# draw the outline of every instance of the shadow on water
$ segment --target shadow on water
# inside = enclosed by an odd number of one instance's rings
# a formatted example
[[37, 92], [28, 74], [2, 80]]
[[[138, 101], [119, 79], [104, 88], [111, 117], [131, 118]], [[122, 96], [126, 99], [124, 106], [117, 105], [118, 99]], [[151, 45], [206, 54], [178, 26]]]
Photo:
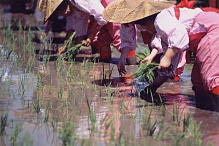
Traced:
[[206, 94], [208, 95], [199, 96], [195, 97], [196, 107], [201, 109], [208, 110], [212, 111], [219, 112], [219, 96], [214, 95], [210, 94]]

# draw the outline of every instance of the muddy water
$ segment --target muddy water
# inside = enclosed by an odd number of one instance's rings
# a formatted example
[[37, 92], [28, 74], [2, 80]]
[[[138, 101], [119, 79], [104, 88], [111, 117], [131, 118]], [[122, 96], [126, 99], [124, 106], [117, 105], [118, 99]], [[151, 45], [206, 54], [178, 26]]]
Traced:
[[[0, 112], [2, 116], [7, 114], [7, 125], [3, 136], [1, 136], [0, 145], [11, 146], [13, 142], [18, 145], [50, 146], [57, 146], [62, 145], [63, 141], [62, 135], [63, 127], [70, 121], [73, 127], [67, 127], [67, 129], [71, 129], [72, 135], [76, 139], [74, 144], [79, 145], [123, 145], [174, 145], [174, 140], [170, 135], [176, 131], [172, 129], [170, 119], [175, 106], [178, 110], [178, 115], [180, 115], [182, 121], [184, 115], [189, 113], [200, 126], [201, 134], [204, 144], [211, 143], [215, 145], [219, 145], [218, 107], [219, 105], [215, 104], [208, 108], [202, 106], [196, 107], [196, 105], [207, 105], [206, 101], [202, 101], [194, 99], [190, 77], [191, 65], [187, 66], [183, 74], [180, 82], [174, 82], [170, 80], [159, 88], [158, 92], [162, 94], [165, 101], [165, 106], [155, 106], [138, 98], [133, 87], [132, 79], [119, 77], [115, 63], [119, 55], [116, 51], [113, 56], [113, 63], [97, 63], [92, 60], [89, 53], [78, 55], [76, 62], [71, 63], [60, 61], [43, 62], [39, 61], [35, 58], [31, 70], [26, 70], [20, 61], [19, 54], [14, 52], [9, 55], [7, 46], [0, 46]], [[147, 122], [149, 114], [152, 122], [162, 120], [164, 112], [166, 116], [164, 119], [166, 128], [162, 129], [161, 122], [156, 123], [153, 135], [159, 135], [159, 131], [165, 135], [160, 138], [147, 135]], [[136, 66], [127, 66], [127, 71], [131, 74], [136, 68]], [[12, 14], [2, 14], [7, 23]], [[16, 135], [17, 130], [17, 140], [13, 140], [12, 136]], [[90, 61], [82, 61], [85, 56]], [[165, 134], [164, 129], [170, 132]], [[28, 20], [31, 18], [26, 18], [24, 20]]]

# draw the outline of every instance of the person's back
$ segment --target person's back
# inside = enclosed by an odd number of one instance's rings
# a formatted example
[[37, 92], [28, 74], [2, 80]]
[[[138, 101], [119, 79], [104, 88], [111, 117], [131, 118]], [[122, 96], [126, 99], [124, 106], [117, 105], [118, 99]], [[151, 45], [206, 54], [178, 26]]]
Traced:
[[[201, 13], [196, 17], [195, 22], [199, 24], [205, 28], [207, 32], [205, 36], [201, 39], [197, 49], [196, 60], [196, 65], [195, 63], [196, 70], [193, 69], [192, 80], [196, 93], [205, 91], [207, 93], [209, 92], [214, 94], [219, 95], [219, 69], [218, 71], [219, 65], [219, 57], [218, 59], [219, 53], [219, 48], [218, 50], [219, 42], [219, 14], [214, 12], [204, 12], [202, 13]], [[202, 84], [204, 90], [201, 91], [199, 90], [200, 84]], [[201, 77], [199, 78], [195, 78], [197, 75]], [[200, 78], [202, 82], [203, 83], [199, 83]]]

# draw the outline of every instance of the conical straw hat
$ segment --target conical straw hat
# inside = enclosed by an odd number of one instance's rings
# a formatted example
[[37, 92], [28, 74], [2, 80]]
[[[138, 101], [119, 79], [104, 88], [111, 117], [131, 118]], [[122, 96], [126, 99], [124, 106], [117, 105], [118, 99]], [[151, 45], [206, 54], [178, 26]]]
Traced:
[[103, 15], [104, 19], [110, 22], [121, 23], [127, 23], [138, 20], [151, 15], [159, 12], [164, 9], [172, 6], [173, 4], [173, 2], [162, 1], [156, 0], [116, 0], [114, 1], [108, 5], [104, 11]]
[[45, 15], [44, 21], [45, 23], [48, 19], [53, 13], [56, 9], [62, 2], [64, 0], [40, 0], [38, 6], [41, 12], [43, 12]]

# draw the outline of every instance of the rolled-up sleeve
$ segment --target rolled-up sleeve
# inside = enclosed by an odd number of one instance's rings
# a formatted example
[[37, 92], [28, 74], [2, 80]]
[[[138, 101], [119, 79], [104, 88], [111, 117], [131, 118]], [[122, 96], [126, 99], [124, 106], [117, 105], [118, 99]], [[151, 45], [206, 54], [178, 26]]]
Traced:
[[121, 43], [120, 47], [121, 49], [124, 48], [128, 47], [132, 50], [135, 50], [136, 48], [136, 31], [135, 24], [131, 23], [129, 24], [122, 24], [121, 26], [120, 33]]
[[153, 38], [151, 42], [151, 47], [157, 49], [158, 51], [158, 53], [163, 53], [164, 51], [162, 44], [162, 42], [161, 38], [157, 33]]
[[189, 42], [189, 38], [188, 33], [185, 26], [182, 24], [173, 16], [167, 11], [166, 12], [165, 10], [160, 13], [157, 16], [154, 24], [157, 32], [166, 43], [167, 43], [169, 49], [170, 48], [176, 48], [182, 51], [187, 49], [189, 46], [188, 47]]
[[88, 1], [90, 2], [90, 14], [93, 15], [96, 20], [98, 24], [102, 26], [106, 24], [107, 22], [108, 21], [104, 20], [102, 15], [104, 10], [104, 8], [100, 1], [98, 0], [92, 0]]

